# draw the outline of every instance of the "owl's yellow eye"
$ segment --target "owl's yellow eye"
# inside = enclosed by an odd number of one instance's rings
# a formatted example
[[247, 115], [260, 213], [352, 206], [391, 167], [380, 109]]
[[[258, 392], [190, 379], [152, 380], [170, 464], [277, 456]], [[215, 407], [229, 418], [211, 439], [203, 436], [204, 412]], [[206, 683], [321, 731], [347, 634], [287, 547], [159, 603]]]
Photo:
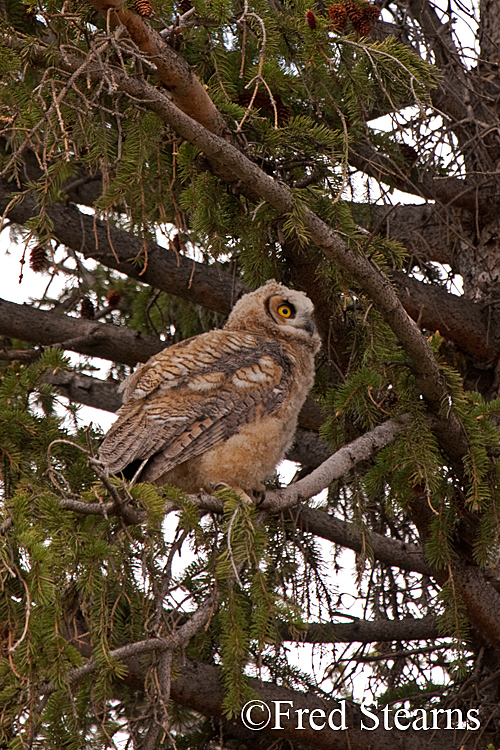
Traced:
[[295, 312], [295, 311], [294, 307], [290, 304], [286, 303], [278, 306], [277, 311], [280, 316], [285, 318], [289, 318], [293, 316]]

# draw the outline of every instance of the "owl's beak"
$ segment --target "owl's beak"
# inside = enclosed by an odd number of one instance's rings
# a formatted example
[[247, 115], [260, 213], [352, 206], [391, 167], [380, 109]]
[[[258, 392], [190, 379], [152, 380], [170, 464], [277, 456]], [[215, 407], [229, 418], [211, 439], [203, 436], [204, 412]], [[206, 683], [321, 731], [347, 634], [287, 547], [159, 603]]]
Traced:
[[311, 334], [313, 334], [316, 330], [315, 324], [311, 319], [307, 320], [304, 326], [303, 326], [305, 330]]

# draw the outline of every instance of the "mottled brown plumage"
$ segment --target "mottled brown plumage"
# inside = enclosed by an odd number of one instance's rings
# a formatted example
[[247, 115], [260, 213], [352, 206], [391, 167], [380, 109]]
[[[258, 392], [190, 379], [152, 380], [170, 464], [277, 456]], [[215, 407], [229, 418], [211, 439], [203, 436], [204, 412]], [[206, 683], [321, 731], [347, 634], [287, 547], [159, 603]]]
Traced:
[[110, 473], [124, 472], [141, 480], [172, 484], [188, 492], [211, 491], [220, 483], [248, 491], [263, 489], [262, 481], [271, 474], [293, 439], [299, 411], [314, 380], [314, 356], [319, 348], [319, 338], [312, 321], [313, 307], [307, 296], [271, 280], [259, 289], [241, 298], [234, 307], [224, 328], [200, 335], [171, 346], [153, 357], [125, 380], [121, 387], [124, 402], [113, 425], [101, 445], [100, 454]]

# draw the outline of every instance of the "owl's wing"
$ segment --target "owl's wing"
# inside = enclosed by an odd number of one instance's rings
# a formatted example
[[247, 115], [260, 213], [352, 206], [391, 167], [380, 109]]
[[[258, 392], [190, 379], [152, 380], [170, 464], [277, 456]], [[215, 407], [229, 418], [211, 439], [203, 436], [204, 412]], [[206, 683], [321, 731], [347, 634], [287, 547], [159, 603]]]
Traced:
[[100, 448], [100, 455], [111, 473], [123, 471], [132, 464], [134, 469], [146, 460], [140, 478], [153, 481], [177, 465], [206, 451], [235, 434], [243, 425], [253, 421], [261, 414], [272, 414], [285, 399], [290, 388], [292, 362], [279, 342], [245, 332], [217, 330], [193, 338], [175, 345], [155, 356], [127, 379], [122, 386], [125, 402], [118, 413], [118, 418], [106, 436]]

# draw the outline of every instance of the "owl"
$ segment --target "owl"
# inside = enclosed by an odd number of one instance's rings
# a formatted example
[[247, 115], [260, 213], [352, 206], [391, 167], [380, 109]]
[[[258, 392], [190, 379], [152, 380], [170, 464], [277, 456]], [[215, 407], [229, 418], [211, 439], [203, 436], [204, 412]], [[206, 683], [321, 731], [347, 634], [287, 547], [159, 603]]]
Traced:
[[212, 492], [218, 487], [226, 485], [244, 493], [264, 490], [263, 480], [272, 474], [293, 440], [299, 412], [314, 381], [314, 357], [320, 346], [320, 340], [313, 321], [313, 304], [306, 295], [272, 280], [255, 291], [245, 295], [235, 304], [223, 328], [198, 335], [169, 347], [141, 366], [122, 383], [123, 401], [117, 419], [105, 437], [100, 449], [100, 457], [111, 474], [122, 473], [129, 479], [173, 485], [189, 493]]

